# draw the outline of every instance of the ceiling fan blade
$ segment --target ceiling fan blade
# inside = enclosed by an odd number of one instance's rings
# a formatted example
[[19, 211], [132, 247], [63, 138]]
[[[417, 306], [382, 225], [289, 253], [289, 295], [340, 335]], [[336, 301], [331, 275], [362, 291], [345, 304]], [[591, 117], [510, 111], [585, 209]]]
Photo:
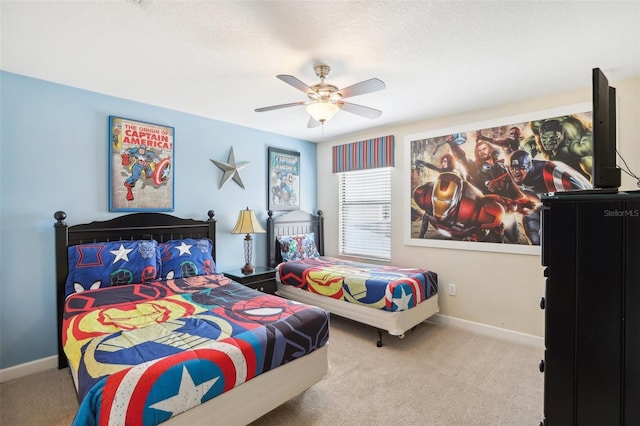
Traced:
[[307, 104], [305, 103], [307, 102], [299, 101], [301, 102], [296, 102], [292, 103], [284, 104], [277, 105], [265, 107], [255, 109], [255, 112], [262, 112], [291, 107], [303, 105]]
[[338, 92], [342, 95], [343, 98], [351, 97], [373, 92], [381, 90], [387, 88], [384, 82], [376, 78], [373, 78], [368, 80], [363, 81], [339, 90]]
[[374, 119], [379, 117], [382, 113], [382, 111], [372, 108], [364, 106], [346, 102], [341, 102], [341, 109], [348, 112], [365, 117], [365, 118]]
[[313, 128], [317, 127], [321, 125], [321, 123], [313, 118], [314, 117], [310, 116], [307, 128]]
[[276, 77], [282, 81], [307, 94], [314, 93], [313, 89], [295, 77], [290, 75], [277, 75]]

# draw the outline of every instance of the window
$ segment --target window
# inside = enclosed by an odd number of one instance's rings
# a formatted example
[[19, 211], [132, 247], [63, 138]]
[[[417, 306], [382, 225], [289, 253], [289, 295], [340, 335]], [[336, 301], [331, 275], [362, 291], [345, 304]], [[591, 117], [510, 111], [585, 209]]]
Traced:
[[339, 173], [339, 253], [343, 255], [385, 260], [391, 260], [391, 168], [387, 167]]

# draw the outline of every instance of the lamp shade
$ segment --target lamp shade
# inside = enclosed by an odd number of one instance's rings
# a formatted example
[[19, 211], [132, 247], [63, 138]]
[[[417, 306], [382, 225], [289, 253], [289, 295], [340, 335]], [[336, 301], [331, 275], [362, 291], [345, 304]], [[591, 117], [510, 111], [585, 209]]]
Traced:
[[317, 121], [321, 123], [331, 119], [335, 113], [339, 110], [339, 106], [337, 104], [324, 101], [312, 103], [306, 107], [306, 111]]
[[243, 234], [264, 233], [266, 232], [260, 224], [256, 216], [255, 211], [251, 210], [250, 211], [247, 206], [247, 210], [241, 210], [238, 217], [237, 222], [235, 226], [230, 233], [234, 234]]

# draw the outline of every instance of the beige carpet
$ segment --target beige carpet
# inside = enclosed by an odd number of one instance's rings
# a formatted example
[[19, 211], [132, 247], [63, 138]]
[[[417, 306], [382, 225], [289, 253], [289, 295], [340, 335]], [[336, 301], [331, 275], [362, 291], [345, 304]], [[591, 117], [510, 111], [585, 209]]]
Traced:
[[[329, 355], [330, 371], [326, 378], [305, 392], [254, 422], [251, 426], [290, 425], [417, 425], [438, 426], [469, 425], [514, 426], [537, 425], [543, 416], [543, 376], [538, 370], [538, 364], [543, 354], [541, 348], [534, 348], [470, 333], [455, 328], [427, 323], [420, 325], [403, 339], [384, 335], [382, 348], [376, 348], [377, 333], [374, 329], [334, 316], [332, 320]], [[68, 369], [47, 371], [0, 385], [0, 424], [4, 426], [51, 425], [69, 425], [78, 406]]]

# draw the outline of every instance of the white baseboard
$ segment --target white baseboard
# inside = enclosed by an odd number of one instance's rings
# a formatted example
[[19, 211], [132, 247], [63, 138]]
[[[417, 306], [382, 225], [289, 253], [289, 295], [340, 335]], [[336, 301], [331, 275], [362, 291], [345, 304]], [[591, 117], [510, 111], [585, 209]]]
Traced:
[[51, 356], [49, 357], [40, 359], [0, 370], [0, 383], [4, 383], [9, 381], [15, 379], [58, 367], [58, 356]]
[[436, 314], [425, 321], [427, 322], [459, 328], [475, 333], [523, 344], [544, 350], [544, 338], [519, 332], [497, 327], [444, 315], [440, 314]]

